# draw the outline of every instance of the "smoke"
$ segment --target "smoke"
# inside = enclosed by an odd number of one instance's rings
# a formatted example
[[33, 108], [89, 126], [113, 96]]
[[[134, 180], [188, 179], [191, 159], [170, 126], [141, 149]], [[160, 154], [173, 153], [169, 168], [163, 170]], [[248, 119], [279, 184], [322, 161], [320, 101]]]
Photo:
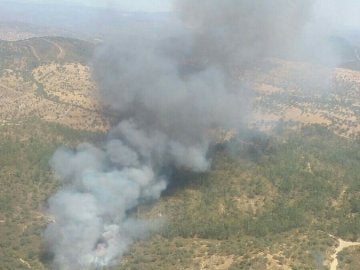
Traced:
[[308, 16], [309, 2], [302, 0], [294, 1], [276, 0], [268, 1], [240, 0], [217, 0], [201, 1], [179, 0], [176, 4], [176, 10], [183, 23], [180, 28], [176, 23], [168, 33], [132, 28], [127, 32], [115, 37], [100, 49], [94, 60], [94, 76], [102, 93], [103, 102], [117, 114], [119, 122], [108, 135], [106, 141], [98, 147], [83, 143], [73, 150], [61, 148], [53, 156], [51, 164], [55, 172], [64, 182], [63, 189], [49, 199], [49, 212], [56, 219], [46, 229], [46, 239], [54, 255], [54, 269], [91, 269], [116, 264], [133, 242], [144, 237], [159, 226], [159, 221], [134, 219], [130, 212], [139, 205], [158, 199], [171, 179], [171, 168], [203, 172], [210, 168], [211, 161], [208, 157], [208, 150], [211, 143], [210, 129], [237, 129], [244, 123], [251, 108], [252, 93], [250, 87], [241, 84], [231, 70], [235, 67], [248, 65], [266, 56], [282, 54], [293, 46]]
[[184, 21], [191, 27], [195, 34], [196, 46], [195, 52], [215, 63], [219, 63], [223, 65], [235, 64], [236, 65], [250, 63], [257, 59], [269, 56], [284, 55], [294, 50], [297, 44], [297, 39], [301, 38], [301, 30], [309, 19], [312, 0], [299, 0], [291, 1], [281, 0], [261, 1], [239, 0], [230, 0], [220, 1], [216, 0], [200, 1], [185, 0], [177, 2], [177, 7]]
[[359, 31], [360, 19], [359, 15], [360, 11], [360, 3], [355, 0], [345, 0], [341, 1], [331, 0], [316, 0], [314, 7], [315, 12], [313, 20], [318, 24], [323, 26], [323, 30], [329, 32], [343, 32], [347, 30], [352, 30]]

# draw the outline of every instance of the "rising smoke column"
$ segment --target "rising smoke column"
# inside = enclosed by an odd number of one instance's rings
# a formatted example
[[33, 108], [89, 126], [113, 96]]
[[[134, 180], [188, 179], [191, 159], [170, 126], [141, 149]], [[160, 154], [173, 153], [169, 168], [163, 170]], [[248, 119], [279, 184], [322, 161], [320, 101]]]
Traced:
[[227, 67], [233, 65], [237, 66], [252, 65], [256, 60], [271, 56], [286, 56], [295, 50], [302, 37], [302, 29], [309, 20], [312, 6], [314, 0], [296, 0], [292, 1], [282, 0], [272, 0], [268, 1], [262, 0], [226, 0], [222, 1], [216, 0], [199, 1], [189, 0], [178, 0], [176, 6], [182, 19], [192, 30], [195, 42], [193, 51], [197, 56], [206, 59], [214, 64], [221, 65]]
[[281, 51], [278, 46], [292, 43], [304, 22], [306, 1], [253, 1], [229, 1], [217, 0], [197, 1], [183, 0], [177, 2], [176, 9], [184, 23], [182, 28], [176, 27], [168, 34], [155, 32], [150, 34], [148, 29], [133, 29], [116, 37], [100, 49], [94, 60], [94, 76], [102, 92], [103, 102], [118, 114], [119, 123], [114, 127], [101, 147], [83, 144], [73, 150], [62, 148], [55, 153], [51, 161], [54, 172], [64, 181], [64, 188], [49, 199], [49, 213], [55, 217], [55, 222], [50, 224], [46, 231], [46, 239], [54, 255], [53, 269], [91, 269], [116, 264], [132, 243], [158, 227], [157, 221], [133, 219], [128, 213], [140, 204], [158, 199], [170, 180], [168, 171], [175, 167], [202, 173], [210, 168], [210, 160], [206, 157], [210, 142], [209, 130], [216, 128], [238, 128], [248, 113], [252, 95], [247, 87], [241, 86], [231, 72], [234, 66], [246, 65], [263, 57]]

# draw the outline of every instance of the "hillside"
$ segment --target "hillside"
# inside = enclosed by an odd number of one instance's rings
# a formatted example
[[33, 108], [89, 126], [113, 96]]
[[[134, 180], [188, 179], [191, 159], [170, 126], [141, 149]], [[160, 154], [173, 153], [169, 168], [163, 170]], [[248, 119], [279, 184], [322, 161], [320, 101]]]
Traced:
[[295, 126], [302, 124], [318, 124], [326, 126], [340, 135], [347, 137], [357, 137], [360, 131], [359, 111], [360, 81], [360, 71], [339, 68], [332, 69], [301, 62], [288, 62], [274, 59], [268, 62], [272, 69], [266, 72], [260, 71], [254, 72], [255, 76], [254, 81], [258, 95], [255, 105], [258, 109], [254, 118], [255, 125], [265, 128], [269, 128], [278, 124], [278, 120], [285, 122], [290, 122]]
[[70, 37], [75, 37], [75, 34], [67, 31], [56, 28], [52, 28], [43, 26], [35, 25], [22, 22], [13, 22], [15, 21], [8, 22], [4, 21], [0, 21], [0, 40], [13, 41], [23, 40], [38, 37], [46, 37], [50, 36], [57, 37], [55, 36]]
[[49, 160], [57, 147], [64, 145], [73, 146], [84, 141], [94, 141], [99, 135], [95, 133], [73, 130], [57, 124], [46, 122], [36, 117], [22, 118], [22, 123], [11, 125], [0, 125], [0, 158], [1, 162], [0, 173], [0, 259], [0, 269], [46, 269], [41, 262], [42, 246], [42, 232], [51, 219], [45, 215], [45, 201], [58, 188], [59, 184], [52, 176], [49, 166]]
[[168, 222], [160, 234], [134, 246], [119, 269], [323, 269], [330, 264], [337, 242], [331, 235], [354, 241], [360, 238], [358, 228], [360, 220], [358, 205], [359, 201], [358, 154], [360, 149], [359, 141], [348, 141], [319, 126], [310, 126], [300, 130], [278, 133], [276, 138], [259, 133], [243, 132], [242, 136], [235, 138], [231, 145], [232, 155], [220, 148], [215, 151], [213, 169], [207, 174], [198, 176], [180, 172], [176, 180], [186, 179], [186, 183], [151, 207], [142, 207], [136, 215], [148, 217], [164, 217]]
[[108, 123], [102, 115], [101, 108], [95, 98], [95, 84], [90, 77], [88, 62], [92, 55], [95, 45], [80, 40], [56, 37], [47, 37], [45, 38], [34, 38], [18, 41], [0, 41], [0, 82], [1, 96], [3, 101], [0, 107], [0, 111], [2, 124], [15, 124], [21, 122], [23, 117], [30, 115], [36, 116], [47, 121], [59, 123], [75, 128], [83, 129], [102, 130], [108, 128]]
[[[136, 243], [123, 259], [120, 265], [108, 269], [160, 270], [164, 269], [240, 269], [273, 270], [328, 269], [341, 239], [348, 241], [360, 241], [360, 171], [359, 167], [360, 139], [360, 72], [344, 68], [332, 69], [310, 63], [286, 61], [279, 59], [267, 59], [261, 68], [233, 70], [241, 83], [254, 86], [254, 112], [247, 127], [237, 133], [225, 131], [220, 133], [209, 154], [213, 162], [211, 170], [200, 175], [181, 170], [175, 172], [170, 186], [159, 201], [133, 210], [132, 215], [142, 218], [155, 218], [163, 221], [163, 225], [156, 234]], [[42, 243], [42, 234], [47, 224], [54, 221], [46, 213], [46, 199], [62, 185], [52, 176], [48, 163], [56, 148], [63, 145], [73, 147], [82, 142], [91, 142], [99, 145], [112, 120], [98, 101], [96, 84], [91, 77], [89, 62], [95, 46], [85, 41], [58, 37], [45, 37], [16, 41], [0, 41], [0, 94], [2, 101], [0, 105], [0, 215], [0, 269], [47, 269], [52, 259]], [[341, 269], [357, 269], [359, 248], [353, 247], [340, 252], [338, 258]]]

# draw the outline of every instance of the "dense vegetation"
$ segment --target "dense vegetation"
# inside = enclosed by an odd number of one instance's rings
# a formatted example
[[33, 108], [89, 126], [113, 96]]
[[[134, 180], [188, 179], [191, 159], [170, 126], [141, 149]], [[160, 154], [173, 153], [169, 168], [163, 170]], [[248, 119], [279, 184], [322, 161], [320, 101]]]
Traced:
[[[313, 113], [314, 108], [323, 111], [340, 111], [330, 117], [329, 129], [316, 125], [310, 125], [301, 129], [293, 128], [300, 126], [285, 119], [271, 136], [252, 130], [244, 130], [229, 143], [213, 146], [209, 154], [214, 164], [209, 173], [197, 174], [179, 169], [175, 171], [168, 189], [159, 202], [139, 207], [133, 214], [141, 218], [156, 218], [164, 221], [158, 233], [134, 245], [120, 265], [110, 269], [158, 270], [179, 269], [295, 269], [324, 269], [337, 243], [331, 235], [353, 241], [360, 241], [360, 139], [356, 130], [358, 117], [359, 109], [356, 105], [358, 97], [358, 87], [355, 81], [345, 81], [334, 86], [335, 91], [350, 89], [351, 100], [330, 95], [317, 97], [283, 93], [264, 96], [258, 103], [270, 113], [283, 110], [289, 106], [299, 107], [304, 114]], [[60, 187], [52, 175], [48, 163], [56, 148], [61, 145], [74, 146], [83, 141], [97, 142], [101, 134], [75, 130], [34, 118], [22, 119], [0, 123], [0, 269], [46, 269], [41, 235], [51, 218], [46, 215], [46, 199]], [[42, 84], [34, 79], [32, 72], [35, 67], [50, 63], [86, 63], [93, 51], [93, 45], [79, 40], [49, 37], [13, 42], [0, 41], [0, 69], [5, 78], [11, 74], [5, 69], [11, 68], [18, 77], [36, 85], [38, 96], [54, 101], [59, 105], [65, 103], [49, 95]], [[357, 269], [359, 250], [355, 248], [340, 252], [340, 264], [345, 269]], [[279, 82], [285, 90], [294, 88], [292, 79]], [[331, 129], [342, 135], [348, 135], [348, 139], [335, 135]], [[348, 114], [341, 108], [350, 108], [353, 114]], [[59, 45], [65, 53], [58, 58], [61, 51]]]
[[[165, 221], [158, 234], [136, 244], [116, 269], [193, 269], [207, 266], [211, 270], [217, 265], [221, 269], [264, 269], [274, 261], [278, 267], [286, 264], [294, 269], [319, 269], [337, 242], [329, 234], [349, 240], [360, 240], [360, 176], [360, 141], [344, 139], [319, 126], [309, 126], [297, 131], [279, 130], [277, 136], [268, 136], [258, 132], [246, 131], [226, 145], [215, 145], [210, 154], [213, 160], [213, 168], [206, 174], [195, 174], [180, 170], [175, 173], [170, 188], [159, 202], [140, 207], [135, 214], [143, 218], [159, 218]], [[0, 269], [45, 269], [41, 258], [42, 250], [42, 233], [50, 218], [45, 215], [46, 200], [58, 187], [59, 183], [52, 177], [48, 162], [52, 154], [59, 145], [73, 146], [83, 141], [98, 141], [100, 134], [81, 132], [32, 118], [16, 126], [0, 126], [0, 181], [2, 187], [0, 191]]]
[[[231, 269], [265, 269], [274, 259], [279, 269], [283, 263], [294, 269], [322, 269], [325, 260], [336, 243], [328, 234], [351, 240], [360, 239], [359, 179], [360, 141], [343, 139], [324, 128], [319, 126], [309, 126], [300, 131], [282, 132], [275, 138], [258, 134], [254, 136], [247, 134], [230, 143], [231, 155], [227, 149], [221, 148], [215, 151], [213, 168], [208, 174], [191, 176], [186, 172], [176, 176], [175, 181], [191, 177], [185, 186], [152, 207], [145, 207], [140, 211], [140, 215], [165, 216], [168, 224], [161, 231], [160, 235], [134, 247], [119, 269], [194, 269], [198, 256], [204, 262], [220, 255], [221, 259], [218, 266], [230, 260]], [[273, 256], [272, 260], [267, 255]]]
[[340, 256], [339, 261], [340, 269], [347, 270], [360, 269], [360, 263], [359, 259], [360, 247], [351, 247], [341, 252], [339, 258]]
[[51, 157], [56, 148], [61, 145], [74, 146], [82, 141], [95, 141], [100, 134], [72, 130], [59, 125], [43, 122], [35, 118], [25, 119], [22, 125], [6, 125], [0, 126], [0, 242], [0, 269], [6, 270], [23, 269], [45, 269], [40, 260], [42, 244], [42, 233], [50, 218], [45, 216], [46, 200], [57, 188], [59, 183], [53, 178], [48, 164]]

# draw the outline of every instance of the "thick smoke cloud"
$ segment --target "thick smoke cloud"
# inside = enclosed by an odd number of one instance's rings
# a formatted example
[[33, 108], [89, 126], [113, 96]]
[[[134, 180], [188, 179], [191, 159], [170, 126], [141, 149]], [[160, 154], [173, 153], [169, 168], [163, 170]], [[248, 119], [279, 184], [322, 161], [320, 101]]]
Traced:
[[226, 66], [230, 64], [238, 65], [251, 64], [254, 60], [269, 56], [284, 55], [295, 49], [298, 40], [301, 36], [302, 29], [308, 20], [311, 10], [311, 0], [295, 0], [291, 1], [283, 0], [260, 1], [242, 0], [230, 0], [220, 1], [216, 0], [202, 1], [185, 0], [183, 1], [177, 1], [177, 9], [180, 13], [182, 18], [191, 28], [195, 35], [195, 45], [194, 52], [198, 58], [200, 56], [210, 62]]
[[[107, 145], [111, 150], [106, 152], [87, 144], [82, 144], [74, 151], [59, 149], [55, 154], [52, 160], [53, 169], [67, 182], [66, 188], [49, 199], [50, 213], [57, 219], [48, 228], [46, 232], [47, 240], [52, 243], [52, 249], [55, 254], [54, 263], [57, 269], [83, 269], [100, 268], [106, 265], [112, 264], [114, 259], [122, 255], [133, 241], [141, 238], [156, 227], [158, 222], [135, 220], [127, 217], [127, 212], [139, 204], [139, 199], [158, 199], [162, 190], [167, 186], [165, 180], [155, 175], [153, 170], [145, 164], [140, 165], [132, 156], [131, 150], [117, 141], [109, 141]], [[127, 167], [117, 169], [108, 167], [111, 162], [122, 164]], [[119, 151], [113, 156], [114, 151]]]
[[268, 1], [227, 1], [219, 0], [199, 1], [181, 0], [176, 5], [176, 9], [183, 23], [182, 27], [175, 27], [168, 34], [151, 32], [147, 29], [132, 30], [115, 37], [98, 52], [94, 60], [94, 76], [102, 93], [104, 103], [118, 114], [119, 123], [114, 127], [101, 147], [83, 144], [74, 150], [58, 149], [51, 162], [54, 171], [64, 182], [64, 188], [49, 199], [49, 211], [56, 221], [47, 227], [46, 238], [54, 254], [54, 269], [93, 269], [116, 263], [135, 240], [140, 239], [156, 228], [159, 222], [134, 219], [129, 213], [140, 204], [158, 199], [166, 188], [172, 168], [203, 172], [209, 169], [211, 162], [207, 156], [210, 143], [210, 130], [218, 128], [238, 129], [245, 120], [250, 108], [252, 95], [249, 87], [240, 84], [232, 72], [233, 66], [243, 66], [257, 61], [262, 57], [280, 53], [292, 46], [305, 22], [309, 2], [303, 0], [295, 1], [276, 0]]

